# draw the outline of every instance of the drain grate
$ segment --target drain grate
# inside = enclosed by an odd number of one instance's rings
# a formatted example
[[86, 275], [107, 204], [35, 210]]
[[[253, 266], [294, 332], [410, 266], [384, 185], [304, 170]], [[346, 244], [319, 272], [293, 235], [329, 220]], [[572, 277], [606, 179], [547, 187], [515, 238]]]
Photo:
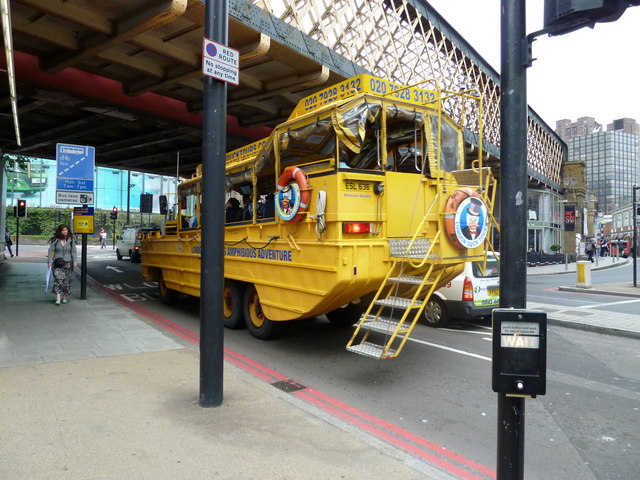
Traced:
[[271, 385], [283, 391], [283, 392], [290, 393], [306, 389], [307, 387], [294, 381], [290, 379], [284, 380], [272, 383]]

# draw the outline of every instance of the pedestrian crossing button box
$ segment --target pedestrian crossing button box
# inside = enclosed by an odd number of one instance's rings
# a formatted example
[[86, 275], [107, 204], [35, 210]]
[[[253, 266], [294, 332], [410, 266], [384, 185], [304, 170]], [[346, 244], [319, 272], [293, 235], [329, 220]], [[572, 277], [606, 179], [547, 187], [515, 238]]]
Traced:
[[547, 318], [546, 313], [542, 311], [522, 309], [499, 308], [493, 310], [493, 348], [492, 371], [492, 385], [493, 391], [511, 396], [531, 396], [544, 395], [546, 391], [546, 382]]

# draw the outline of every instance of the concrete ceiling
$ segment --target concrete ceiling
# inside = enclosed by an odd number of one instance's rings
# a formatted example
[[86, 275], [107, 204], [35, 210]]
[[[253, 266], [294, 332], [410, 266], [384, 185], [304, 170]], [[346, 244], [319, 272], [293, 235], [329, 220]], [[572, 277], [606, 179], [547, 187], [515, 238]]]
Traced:
[[[95, 146], [97, 165], [175, 175], [178, 152], [180, 157], [180, 174], [191, 174], [201, 159], [202, 91], [201, 57], [205, 3], [199, 0], [47, 0], [10, 0], [18, 108], [22, 145], [16, 145], [6, 73], [0, 76], [0, 149], [5, 152], [54, 159], [56, 142]], [[361, 71], [352, 65], [341, 68], [328, 68], [326, 49], [297, 31], [296, 35], [268, 35], [260, 32], [292, 28], [245, 0], [230, 0], [229, 46], [240, 51], [240, 85], [228, 85], [227, 151], [268, 135], [271, 127], [283, 121], [302, 97]], [[1, 55], [0, 68], [6, 68], [5, 58]]]

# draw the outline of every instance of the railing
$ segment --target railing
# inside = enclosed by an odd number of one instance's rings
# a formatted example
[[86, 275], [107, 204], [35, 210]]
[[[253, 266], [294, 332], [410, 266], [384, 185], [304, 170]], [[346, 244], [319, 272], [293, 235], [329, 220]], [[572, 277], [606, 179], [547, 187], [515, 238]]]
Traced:
[[527, 266], [532, 267], [543, 266], [548, 265], [561, 264], [565, 263], [565, 255], [562, 253], [553, 253], [549, 254], [545, 253], [527, 252]]

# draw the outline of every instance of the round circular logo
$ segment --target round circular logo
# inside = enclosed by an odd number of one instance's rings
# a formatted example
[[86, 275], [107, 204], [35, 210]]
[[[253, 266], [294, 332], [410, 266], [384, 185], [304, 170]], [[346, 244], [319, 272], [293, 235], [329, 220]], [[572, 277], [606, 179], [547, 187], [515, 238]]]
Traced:
[[474, 197], [468, 197], [460, 203], [456, 211], [454, 221], [454, 225], [456, 237], [460, 243], [467, 248], [474, 248], [483, 243], [488, 232], [488, 215], [486, 207], [481, 199]]
[[288, 221], [292, 219], [297, 213], [300, 206], [300, 190], [297, 183], [291, 183], [285, 187], [276, 194], [275, 203], [277, 213], [283, 220]]
[[206, 47], [206, 51], [209, 56], [214, 57], [217, 55], [217, 50], [216, 46], [212, 43], [208, 43]]

